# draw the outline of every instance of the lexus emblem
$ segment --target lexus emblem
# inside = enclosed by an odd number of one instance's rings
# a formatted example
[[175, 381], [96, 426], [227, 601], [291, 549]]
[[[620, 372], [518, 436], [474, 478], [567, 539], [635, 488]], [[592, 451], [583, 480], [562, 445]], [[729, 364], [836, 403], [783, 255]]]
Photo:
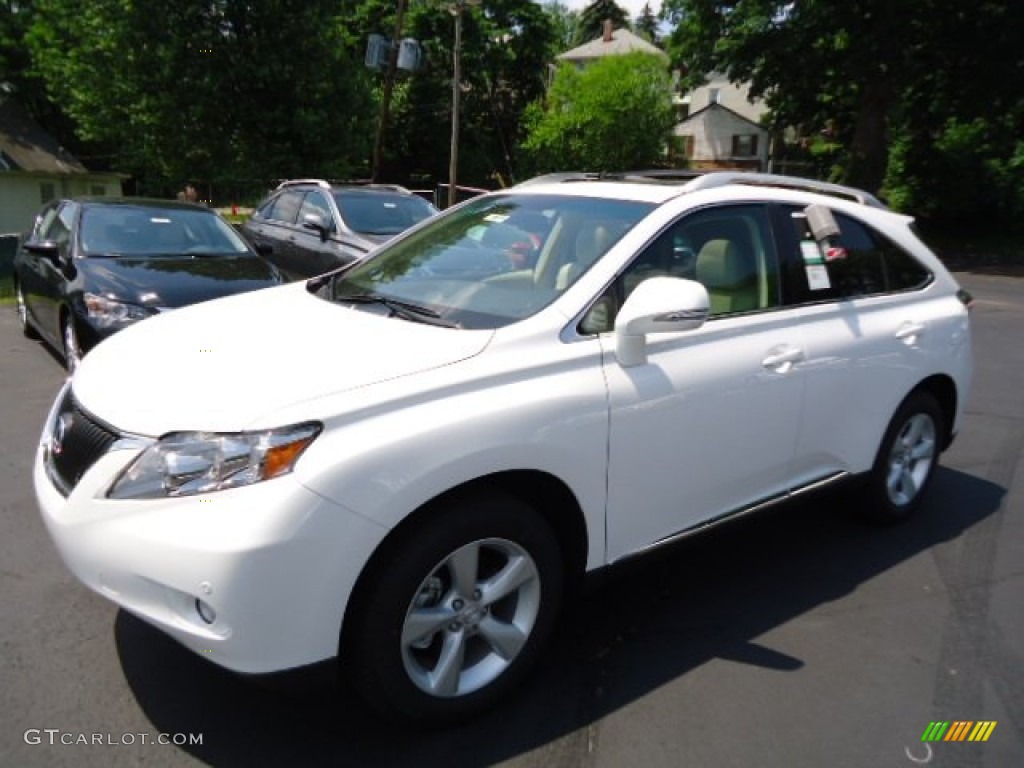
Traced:
[[65, 413], [60, 415], [55, 424], [50, 444], [51, 455], [58, 456], [62, 453], [64, 441], [73, 424], [73, 416], [69, 413]]

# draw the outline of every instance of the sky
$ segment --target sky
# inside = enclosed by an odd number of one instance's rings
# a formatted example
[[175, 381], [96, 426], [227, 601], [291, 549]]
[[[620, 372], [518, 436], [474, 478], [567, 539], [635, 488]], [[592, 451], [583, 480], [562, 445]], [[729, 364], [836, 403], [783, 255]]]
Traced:
[[[659, 11], [661, 6], [661, 0], [616, 0], [617, 4], [628, 12], [631, 20], [636, 18], [639, 14], [646, 2], [650, 2], [651, 9], [656, 15]], [[589, 4], [593, 0], [562, 0], [570, 9], [581, 10]]]

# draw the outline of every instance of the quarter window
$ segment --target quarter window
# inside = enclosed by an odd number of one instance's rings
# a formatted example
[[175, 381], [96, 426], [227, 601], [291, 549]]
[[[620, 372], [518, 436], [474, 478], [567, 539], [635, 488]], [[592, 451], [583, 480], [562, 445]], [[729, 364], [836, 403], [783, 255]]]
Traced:
[[819, 246], [809, 231], [802, 211], [792, 210], [791, 214], [800, 243], [801, 253], [807, 262], [806, 254], [821, 253], [827, 280], [817, 279], [817, 284], [809, 286], [812, 299], [854, 298], [913, 289], [926, 285], [931, 276], [929, 271], [914, 258], [889, 240], [861, 222], [844, 214], [833, 212], [841, 234], [827, 245]]

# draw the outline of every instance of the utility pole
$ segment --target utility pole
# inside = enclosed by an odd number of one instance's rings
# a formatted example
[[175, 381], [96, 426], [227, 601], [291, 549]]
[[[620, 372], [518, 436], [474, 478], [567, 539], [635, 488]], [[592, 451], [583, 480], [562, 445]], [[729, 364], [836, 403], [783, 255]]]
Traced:
[[452, 111], [452, 122], [449, 175], [448, 207], [455, 205], [457, 198], [457, 175], [459, 143], [460, 82], [461, 78], [460, 60], [461, 56], [462, 32], [462, 14], [468, 5], [477, 5], [482, 0], [456, 0], [446, 6], [455, 18], [455, 35], [453, 49]]
[[456, 189], [457, 177], [459, 134], [460, 86], [460, 61], [462, 30], [462, 14], [464, 3], [460, 0], [453, 5], [451, 12], [455, 15], [455, 33], [453, 51], [452, 110], [448, 200], [448, 207], [453, 206], [458, 198]]
[[390, 104], [396, 74], [398, 54], [398, 42], [402, 39], [404, 20], [408, 5], [408, 0], [399, 0], [396, 12], [394, 32], [389, 50], [388, 63], [384, 79], [380, 112], [377, 131], [374, 144], [371, 171], [371, 179], [374, 183], [379, 181], [382, 158], [384, 138], [389, 117]]

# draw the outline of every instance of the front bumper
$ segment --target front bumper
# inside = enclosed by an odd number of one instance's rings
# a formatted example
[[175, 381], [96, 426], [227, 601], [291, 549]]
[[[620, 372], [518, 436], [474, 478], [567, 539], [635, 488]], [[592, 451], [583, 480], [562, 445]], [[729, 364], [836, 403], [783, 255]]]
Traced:
[[[292, 474], [246, 487], [197, 496], [154, 500], [112, 500], [105, 497], [110, 484], [141, 449], [137, 446], [114, 446], [91, 466], [65, 498], [53, 483], [46, 465], [55, 413], [51, 413], [34, 462], [34, 485], [43, 520], [67, 566], [84, 584], [170, 635], [196, 653], [236, 672], [263, 674], [315, 663], [336, 656], [344, 609], [361, 568], [387, 532], [383, 528], [304, 488]], [[201, 617], [197, 600], [202, 601], [206, 618]], [[217, 618], [209, 622], [211, 608]]]

